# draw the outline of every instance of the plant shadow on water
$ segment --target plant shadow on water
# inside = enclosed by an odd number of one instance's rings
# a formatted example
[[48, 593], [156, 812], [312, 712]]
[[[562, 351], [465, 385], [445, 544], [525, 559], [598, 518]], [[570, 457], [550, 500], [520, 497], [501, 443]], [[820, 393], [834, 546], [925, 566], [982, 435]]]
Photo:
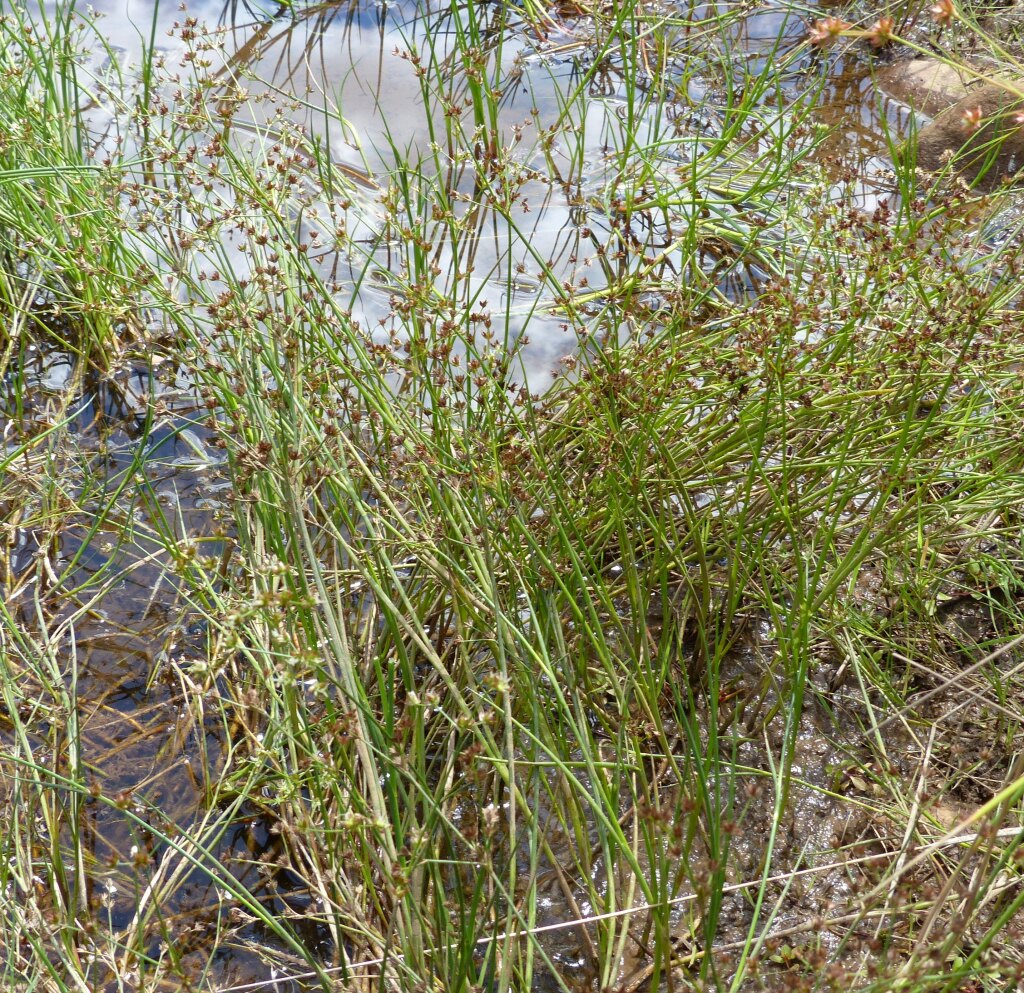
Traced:
[[[958, 685], [905, 658], [985, 665], [972, 691], [1002, 700], [1020, 593], [1018, 485], [1009, 469], [1003, 508], [966, 489], [984, 462], [1012, 464], [1012, 368], [975, 383], [967, 343], [959, 372], [912, 332], [887, 349], [848, 316], [897, 288], [891, 212], [860, 166], [867, 140], [854, 125], [852, 147], [814, 142], [814, 112], [794, 98], [819, 91], [861, 121], [860, 79], [823, 75], [791, 10], [720, 13], [665, 3], [649, 21], [562, 5], [343, 5], [105, 10], [87, 92], [93, 158], [120, 151], [135, 170], [107, 200], [127, 210], [128, 271], [157, 270], [139, 301], [153, 325], [92, 348], [77, 339], [96, 304], [66, 324], [58, 258], [25, 278], [58, 287], [11, 308], [32, 329], [5, 352], [3, 626], [0, 793], [12, 816], [0, 967], [13, 990], [45, 973], [56, 989], [319, 988], [654, 989], [806, 983], [831, 964], [838, 987], [881, 947], [911, 962], [943, 919], [936, 865], [954, 879], [1004, 855], [942, 838], [959, 822], [1002, 838], [1018, 767], [982, 742], [995, 721], [1007, 743], [1020, 737], [1010, 706], [971, 705], [958, 742], [923, 740], [889, 715], [917, 693], [936, 727], [958, 714]], [[950, 263], [931, 313], [1011, 349], [1005, 322], [975, 306], [970, 274]], [[1003, 890], [963, 886], [959, 896], [985, 908], [955, 970], [992, 941]], [[841, 452], [891, 435], [907, 448], [847, 465]], [[952, 787], [933, 805], [923, 793], [929, 762], [945, 762]], [[137, 79], [137, 23], [166, 45]], [[929, 820], [932, 863], [907, 841], [920, 819]], [[851, 273], [823, 286], [819, 248]], [[4, 301], [22, 297], [19, 264], [4, 267]], [[551, 398], [527, 395], [553, 369], [563, 374]], [[982, 416], [998, 425], [976, 453], [971, 426]], [[901, 822], [895, 811], [920, 782], [919, 808]], [[787, 283], [794, 243], [816, 246]], [[872, 552], [876, 531], [914, 547]], [[848, 191], [867, 214], [827, 209]], [[816, 157], [839, 177], [821, 186]], [[947, 472], [941, 444], [962, 456]]]

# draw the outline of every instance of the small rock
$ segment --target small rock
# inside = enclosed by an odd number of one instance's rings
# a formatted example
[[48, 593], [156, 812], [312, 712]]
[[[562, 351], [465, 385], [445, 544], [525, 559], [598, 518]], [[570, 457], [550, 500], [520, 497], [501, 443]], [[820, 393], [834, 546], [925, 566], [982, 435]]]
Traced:
[[921, 57], [887, 66], [879, 70], [875, 75], [876, 84], [883, 93], [909, 106], [919, 113], [933, 117], [968, 95], [972, 83], [970, 75], [935, 58]]
[[925, 172], [938, 172], [950, 166], [974, 187], [984, 190], [994, 189], [1004, 177], [1015, 177], [1024, 164], [1024, 129], [1019, 118], [1024, 107], [1024, 97], [993, 81], [973, 89], [919, 129], [914, 140], [903, 145], [897, 157], [905, 164], [913, 163]]

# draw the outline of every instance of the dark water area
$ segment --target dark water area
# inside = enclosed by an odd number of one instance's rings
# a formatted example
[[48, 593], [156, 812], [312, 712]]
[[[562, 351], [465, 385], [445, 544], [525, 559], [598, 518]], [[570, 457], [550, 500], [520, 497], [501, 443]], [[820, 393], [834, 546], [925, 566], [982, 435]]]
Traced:
[[[236, 880], [271, 917], [293, 917], [302, 942], [330, 961], [328, 938], [316, 927], [302, 928], [302, 904], [312, 899], [300, 880], [284, 868], [268, 871], [279, 853], [280, 839], [261, 811], [218, 794], [214, 784], [238, 741], [216, 706], [216, 696], [228, 690], [221, 679], [207, 690], [182, 681], [177, 674], [202, 665], [210, 650], [210, 631], [198, 607], [188, 602], [168, 549], [168, 536], [201, 553], [230, 563], [231, 525], [225, 514], [226, 465], [191, 387], [139, 367], [120, 377], [76, 379], [70, 357], [36, 352], [20, 367], [21, 382], [9, 381], [0, 408], [0, 424], [12, 446], [19, 434], [51, 430], [58, 417], [50, 465], [26, 467], [32, 474], [47, 473], [73, 504], [46, 534], [35, 522], [20, 528], [16, 497], [3, 509], [9, 532], [0, 583], [5, 607], [30, 644], [33, 634], [52, 647], [52, 685], [40, 685], [32, 695], [54, 700], [54, 719], [33, 722], [30, 740], [20, 740], [0, 707], [0, 795], [16, 790], [26, 752], [54, 756], [55, 796], [74, 813], [75, 838], [66, 833], [52, 841], [64, 853], [66, 898], [127, 946], [136, 945], [155, 970], [172, 938], [180, 975], [204, 976], [219, 990], [266, 977], [266, 956], [275, 956], [293, 974], [300, 960], [250, 914], [243, 920], [229, 883]], [[99, 965], [92, 973], [96, 989], [120, 989], [126, 977], [107, 976]], [[29, 696], [30, 668], [13, 674]], [[87, 792], [60, 786], [65, 776], [80, 782]], [[298, 991], [307, 987], [298, 980], [273, 987]], [[19, 665], [17, 653], [8, 653], [8, 668]]]

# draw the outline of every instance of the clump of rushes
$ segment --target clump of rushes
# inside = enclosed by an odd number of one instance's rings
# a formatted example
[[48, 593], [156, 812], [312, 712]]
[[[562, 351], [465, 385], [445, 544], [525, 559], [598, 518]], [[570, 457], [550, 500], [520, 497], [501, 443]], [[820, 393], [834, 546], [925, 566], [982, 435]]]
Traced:
[[147, 302], [154, 273], [143, 261], [118, 198], [127, 158], [122, 140], [115, 137], [101, 151], [83, 127], [81, 111], [99, 96], [80, 63], [86, 48], [102, 54], [102, 35], [70, 10], [61, 10], [50, 19], [32, 19], [16, 8], [0, 16], [3, 49], [0, 58], [0, 171], [3, 187], [0, 209], [3, 257], [9, 280], [14, 273], [29, 277], [8, 282], [7, 290], [23, 317], [25, 334], [50, 337], [58, 348], [80, 355], [84, 364], [110, 371], [146, 336], [145, 314], [138, 304]]
[[[205, 809], [188, 824], [132, 795], [107, 796], [80, 758], [74, 657], [61, 642], [103, 597], [2, 615], [2, 788], [9, 830], [0, 842], [0, 963], [7, 989], [215, 988], [218, 954], [243, 945], [316, 989], [470, 989], [815, 988], [996, 989], [1014, 977], [1020, 804], [1020, 676], [1007, 662], [1019, 611], [1024, 486], [1017, 258], [974, 237], [968, 200], [917, 200], [906, 176], [902, 201], [865, 215], [813, 171], [806, 102], [784, 103], [776, 59], [752, 77], [707, 42], [730, 24], [629, 4], [575, 13], [591, 31], [555, 117], [504, 129], [500, 112], [515, 24], [506, 6], [468, 3], [442, 13], [444, 30], [413, 31], [398, 55], [421, 84], [431, 140], [412, 151], [395, 134], [371, 171], [339, 166], [301, 121], [304, 99], [255, 88], [245, 61], [189, 16], [177, 24], [180, 64], [150, 56], [139, 89], [109, 88], [120, 137], [94, 145], [72, 13], [3, 20], [4, 308], [41, 335], [74, 314], [80, 356], [105, 369], [122, 355], [121, 325], [144, 329], [194, 385], [230, 462], [232, 542], [206, 557], [154, 513], [177, 592], [207, 624], [202, 659], [167, 653], [160, 663], [195, 713], [194, 738], [220, 740], [219, 760], [196, 772]], [[523, 274], [500, 253], [491, 271], [472, 273], [485, 233], [498, 231], [542, 287], [525, 321], [556, 311], [579, 342], [563, 373], [542, 397], [519, 385], [523, 338], [487, 294]], [[138, 894], [127, 925], [97, 911], [88, 808], [120, 811], [129, 836], [163, 846], [164, 860], [151, 870], [136, 846], [112, 861]], [[538, 190], [573, 209], [571, 262], [529, 254], [528, 198]], [[982, 759], [952, 751], [964, 732], [928, 706], [960, 703], [953, 666], [982, 661], [969, 713], [1001, 742]], [[196, 969], [196, 936], [163, 910], [196, 877], [215, 883], [219, 908]], [[218, 844], [244, 816], [268, 826], [267, 852], [247, 855], [256, 883], [220, 862]], [[949, 792], [986, 778], [957, 835], [947, 830], [927, 772], [940, 754]], [[948, 626], [947, 604], [961, 597], [988, 618], [975, 642]], [[593, 174], [587, 135], [609, 85], [617, 96]], [[672, 68], [726, 76], [700, 109]], [[386, 307], [372, 324], [356, 309], [387, 272]], [[834, 844], [806, 821], [812, 801], [836, 823]], [[839, 757], [815, 776], [808, 741]], [[26, 434], [16, 455], [28, 467], [43, 443]], [[4, 507], [31, 489], [5, 476]], [[923, 661], [947, 680], [937, 688], [913, 667]], [[303, 903], [272, 899], [284, 877]], [[824, 42], [848, 30], [837, 21], [819, 28]], [[272, 124], [240, 127], [243, 109]], [[38, 311], [24, 291], [46, 288]]]

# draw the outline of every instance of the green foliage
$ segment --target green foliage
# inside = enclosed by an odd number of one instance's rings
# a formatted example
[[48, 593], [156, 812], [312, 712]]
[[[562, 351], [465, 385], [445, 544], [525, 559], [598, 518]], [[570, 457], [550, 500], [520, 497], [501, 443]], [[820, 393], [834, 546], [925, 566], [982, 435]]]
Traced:
[[[900, 715], [911, 737], [922, 733], [906, 661], [926, 645], [936, 663], [978, 646], [950, 646], [943, 605], [970, 598], [992, 614], [983, 667], [1005, 751], [1019, 744], [1020, 676], [999, 666], [1019, 617], [1023, 483], [1016, 258], [973, 239], [972, 203], [956, 195], [863, 213], [811, 163], [821, 135], [807, 123], [814, 88], [798, 98], [780, 85], [783, 56], [752, 74], [711, 44], [740, 14], [698, 18], [630, 3], [586, 14], [592, 36], [552, 119], [507, 128], [502, 93], [523, 78], [506, 49], [523, 29], [505, 5], [454, 4], [401, 49], [419, 88], [429, 140], [413, 148], [391, 129], [358, 169], [333, 158], [323, 134], [350, 123], [325, 95], [319, 133], [300, 126], [310, 102], [277, 94], [189, 18], [178, 27], [187, 70], [168, 69], [151, 50], [141, 75], [101, 83], [115, 125], [105, 137], [91, 131], [99, 92], [73, 11], [4, 17], [0, 83], [0, 226], [8, 399], [3, 421], [15, 432], [0, 495], [10, 533], [42, 535], [31, 581], [7, 559], [0, 630], [0, 787], [11, 827], [0, 844], [0, 919], [5, 989], [214, 988], [217, 953], [263, 935], [272, 964], [328, 989], [670, 988], [699, 981], [726, 990], [820, 974], [832, 956], [833, 982], [852, 988], [952, 989], [1006, 978], [1013, 956], [990, 954], [1022, 901], [1000, 887], [1016, 876], [1021, 769], [1014, 764], [966, 823], [976, 834], [953, 843], [910, 806], [885, 727]], [[91, 673], [76, 634], [141, 566], [157, 563], [156, 589], [203, 630], [202, 652], [154, 651], [150, 681], [174, 683], [193, 757], [199, 814], [184, 818], [141, 795], [111, 795], [85, 749], [80, 685]], [[43, 419], [27, 402], [29, 345], [75, 353], [77, 374], [111, 381], [128, 360], [168, 365], [188, 379], [228, 460], [230, 521], [220, 534], [192, 535], [142, 454], [111, 480], [76, 429], [73, 396]], [[820, 845], [799, 838], [798, 792], [898, 824], [896, 840], [828, 919], [841, 938], [804, 944], [783, 911]], [[573, 354], [543, 397], [521, 387], [525, 329], [554, 315], [576, 331]], [[215, 886], [218, 903], [197, 970], [187, 928], [167, 909], [196, 876]], [[845, 735], [853, 721], [859, 749], [829, 781], [807, 782], [798, 753], [809, 733]], [[528, 228], [531, 197], [574, 211], [572, 263], [546, 258]], [[273, 843], [248, 877], [221, 864], [223, 839], [247, 819], [272, 825]], [[76, 565], [109, 531], [136, 559], [119, 571], [113, 554], [76, 586]], [[105, 866], [90, 839], [90, 818], [104, 816], [122, 833]], [[310, 901], [300, 910], [272, 899], [276, 871], [299, 879]], [[869, 962], [848, 950], [866, 929], [899, 953]], [[90, 514], [88, 538], [69, 566], [58, 559], [65, 533]], [[846, 718], [825, 670], [859, 684]], [[951, 883], [931, 888], [910, 871], [931, 856]], [[100, 893], [135, 893], [131, 914], [120, 922]], [[717, 72], [725, 81], [696, 105], [687, 86]], [[374, 292], [388, 301], [376, 324], [356, 309]], [[522, 15], [540, 32], [555, 14], [529, 3]], [[614, 111], [602, 93], [602, 72], [617, 77]], [[576, 950], [543, 927], [568, 921]], [[161, 402], [142, 397], [147, 438]], [[501, 247], [489, 264], [481, 247], [489, 233]]]

